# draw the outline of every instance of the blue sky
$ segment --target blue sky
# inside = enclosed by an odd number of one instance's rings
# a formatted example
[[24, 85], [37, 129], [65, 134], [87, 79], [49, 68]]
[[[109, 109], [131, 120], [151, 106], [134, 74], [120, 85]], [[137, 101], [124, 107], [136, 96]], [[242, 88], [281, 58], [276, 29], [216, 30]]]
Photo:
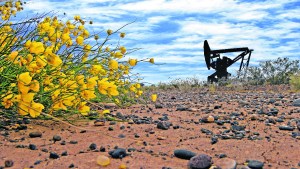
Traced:
[[[206, 77], [215, 71], [206, 69], [203, 53], [203, 41], [207, 39], [212, 49], [218, 49], [240, 47], [247, 47], [254, 49], [249, 66], [256, 66], [261, 61], [283, 57], [288, 57], [291, 59], [300, 59], [300, 0], [136, 0], [29, 0], [25, 6], [25, 13], [33, 15], [51, 11], [64, 18], [73, 18], [74, 15], [78, 15], [87, 20], [93, 20], [94, 24], [89, 28], [90, 32], [94, 31], [99, 32], [109, 29], [116, 30], [126, 24], [135, 20], [135, 22], [123, 28], [123, 32], [126, 32], [126, 38], [122, 39], [121, 44], [129, 48], [143, 48], [131, 54], [127, 57], [140, 59], [153, 57], [157, 63], [162, 65], [153, 65], [146, 63], [141, 63], [136, 66], [133, 72], [139, 72], [144, 79], [143, 81], [152, 83], [167, 82], [173, 79], [181, 78], [196, 77], [206, 81]], [[233, 74], [239, 68], [239, 63], [235, 63], [228, 71]], [[238, 54], [228, 54], [229, 58], [234, 58]], [[116, 43], [112, 39], [111, 44]], [[62, 15], [65, 11], [66, 16]]]

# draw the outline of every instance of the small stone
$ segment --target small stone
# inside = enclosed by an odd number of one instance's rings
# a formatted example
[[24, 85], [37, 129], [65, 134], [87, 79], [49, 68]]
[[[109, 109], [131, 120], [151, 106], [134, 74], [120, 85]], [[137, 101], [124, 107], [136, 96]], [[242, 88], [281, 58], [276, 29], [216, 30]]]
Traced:
[[178, 150], [174, 150], [174, 153], [175, 157], [182, 159], [186, 159], [189, 160], [193, 157], [196, 156], [196, 153], [193, 152], [188, 150], [182, 149], [176, 149]]
[[67, 156], [68, 155], [67, 151], [63, 151], [65, 152], [62, 152], [61, 156]]
[[5, 163], [5, 167], [12, 167], [14, 164], [15, 163], [11, 160], [6, 160]]
[[90, 144], [89, 148], [90, 150], [94, 150], [97, 149], [97, 145], [95, 143], [91, 143], [93, 144]]
[[123, 134], [120, 134], [119, 133], [118, 138], [124, 138], [127, 137]]
[[127, 150], [122, 148], [118, 148], [116, 149], [109, 152], [109, 153], [112, 157], [113, 158], [120, 158], [121, 159], [127, 155], [126, 151]]
[[35, 144], [29, 144], [29, 149], [32, 150], [37, 150], [37, 148]]
[[294, 130], [294, 127], [288, 126], [279, 126], [280, 131], [281, 130], [292, 131]]
[[157, 128], [160, 129], [164, 130], [168, 130], [171, 125], [171, 123], [166, 121], [161, 121], [157, 123]]
[[209, 156], [204, 154], [200, 154], [200, 155], [195, 156], [190, 159], [188, 163], [189, 169], [209, 169], [213, 162], [212, 163], [212, 158]]
[[73, 144], [77, 144], [79, 142], [75, 140], [72, 140], [68, 143]]
[[212, 116], [208, 116], [207, 119], [208, 124], [209, 123], [213, 123], [214, 121], [214, 117]]
[[98, 119], [94, 121], [94, 126], [105, 126], [105, 120], [103, 119]]
[[101, 152], [105, 152], [106, 151], [105, 147], [101, 146], [99, 150]]
[[107, 156], [101, 155], [99, 155], [96, 160], [97, 164], [101, 166], [108, 166], [110, 164], [110, 160]]
[[212, 137], [211, 140], [211, 144], [216, 144], [218, 141], [218, 137]]
[[166, 140], [167, 138], [162, 136], [158, 136], [157, 139], [160, 140]]
[[75, 166], [73, 163], [69, 165], [69, 168], [74, 168]]
[[37, 165], [41, 163], [43, 161], [41, 160], [36, 160], [38, 161], [34, 162], [34, 165]]
[[53, 139], [54, 142], [62, 140], [61, 139], [61, 137], [57, 135], [55, 135], [54, 134]]
[[111, 109], [115, 107], [116, 107], [118, 106], [114, 103], [105, 103], [104, 106], [105, 109]]
[[222, 158], [217, 160], [214, 162], [214, 166], [215, 165], [221, 168], [228, 169], [236, 169], [237, 163], [235, 160], [228, 158]]
[[293, 101], [292, 105], [298, 107], [300, 107], [300, 99], [297, 99]]
[[113, 131], [114, 129], [111, 125], [108, 129], [109, 131]]
[[157, 104], [156, 102], [155, 107], [156, 109], [160, 109], [164, 107], [160, 104], [158, 102]]
[[38, 131], [37, 132], [33, 132], [29, 133], [30, 138], [35, 138], [43, 136], [42, 135], [42, 133]]
[[50, 152], [50, 154], [49, 158], [51, 159], [55, 159], [59, 158], [59, 155], [58, 154], [54, 152]]
[[264, 163], [260, 161], [256, 160], [249, 160], [248, 164], [248, 168], [249, 167], [252, 169], [262, 169], [264, 165]]

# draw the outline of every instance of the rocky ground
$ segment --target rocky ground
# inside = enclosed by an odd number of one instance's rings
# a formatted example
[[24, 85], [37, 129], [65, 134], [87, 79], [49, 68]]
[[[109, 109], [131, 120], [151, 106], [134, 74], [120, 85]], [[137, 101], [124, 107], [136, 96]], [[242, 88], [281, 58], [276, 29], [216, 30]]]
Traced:
[[159, 98], [156, 104], [147, 105], [136, 105], [123, 110], [108, 104], [112, 116], [121, 121], [105, 121], [100, 119], [91, 121], [77, 122], [78, 128], [50, 120], [20, 119], [16, 125], [12, 125], [10, 121], [1, 120], [0, 139], [0, 168], [34, 168], [49, 169], [68, 168], [91, 169], [95, 168], [164, 169], [211, 168], [233, 168], [244, 169], [251, 168], [256, 169], [263, 168], [267, 169], [276, 168], [283, 169], [300, 168], [300, 93], [289, 92], [286, 88], [277, 88], [273, 90], [266, 88], [254, 88], [244, 91], [228, 91], [210, 92], [206, 90], [197, 90], [181, 92], [175, 90], [158, 93]]

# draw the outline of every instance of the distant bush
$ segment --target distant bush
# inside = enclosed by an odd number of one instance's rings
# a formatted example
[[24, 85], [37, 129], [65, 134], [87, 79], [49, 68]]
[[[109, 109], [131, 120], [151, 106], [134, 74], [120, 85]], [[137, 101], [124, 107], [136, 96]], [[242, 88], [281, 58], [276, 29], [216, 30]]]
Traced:
[[300, 72], [299, 72], [295, 74], [290, 76], [290, 81], [289, 82], [290, 84], [292, 89], [296, 91], [300, 91]]
[[249, 67], [246, 73], [245, 78], [248, 84], [256, 85], [269, 84], [275, 85], [282, 84], [289, 84], [291, 74], [292, 75], [293, 75], [299, 71], [299, 60], [289, 60], [289, 58], [278, 58], [275, 60], [269, 60], [261, 62], [260, 63], [258, 67]]

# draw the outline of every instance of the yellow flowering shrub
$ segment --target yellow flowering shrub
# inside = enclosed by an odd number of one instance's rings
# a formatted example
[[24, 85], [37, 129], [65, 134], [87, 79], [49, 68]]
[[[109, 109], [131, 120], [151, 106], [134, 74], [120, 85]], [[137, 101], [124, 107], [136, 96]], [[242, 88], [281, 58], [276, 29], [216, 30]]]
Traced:
[[[84, 25], [86, 22], [79, 15], [74, 16], [74, 20], [69, 20], [64, 22], [56, 16], [50, 17], [40, 17], [20, 23], [9, 23], [10, 17], [15, 15], [23, 9], [21, 1], [9, 1], [5, 2], [0, 2], [0, 31], [1, 35], [0, 40], [0, 68], [0, 101], [1, 99], [0, 109], [10, 109], [15, 110], [21, 115], [28, 115], [34, 118], [44, 113], [55, 115], [56, 112], [76, 112], [87, 116], [91, 110], [90, 106], [93, 101], [101, 102], [108, 101], [114, 102], [117, 104], [122, 104], [126, 97], [140, 97], [143, 93], [141, 86], [137, 81], [130, 81], [131, 71], [133, 67], [143, 60], [131, 59], [127, 61], [122, 61], [131, 51], [124, 46], [118, 44], [114, 47], [106, 44], [113, 34], [119, 34], [119, 38], [125, 38], [125, 33], [108, 29], [106, 32], [106, 38], [101, 39], [101, 35], [91, 35]], [[147, 62], [154, 63], [154, 59], [151, 59]], [[95, 41], [90, 41], [93, 36]], [[152, 96], [153, 101], [157, 99]]]

